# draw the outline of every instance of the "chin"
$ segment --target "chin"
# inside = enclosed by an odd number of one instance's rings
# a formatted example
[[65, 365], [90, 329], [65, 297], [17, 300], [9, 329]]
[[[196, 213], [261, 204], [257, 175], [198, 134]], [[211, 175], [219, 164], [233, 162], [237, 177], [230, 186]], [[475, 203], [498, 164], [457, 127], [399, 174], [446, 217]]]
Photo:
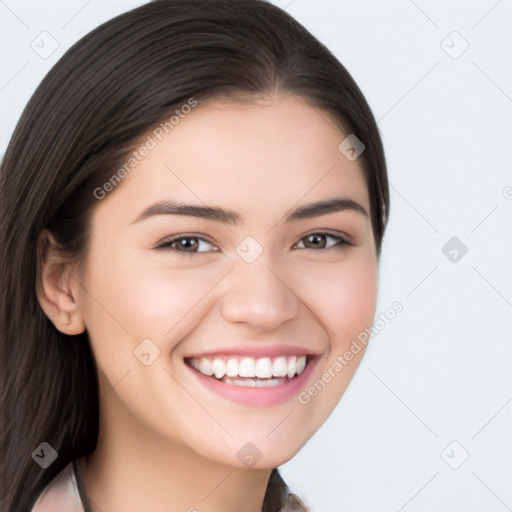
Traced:
[[288, 435], [286, 442], [279, 436], [271, 440], [265, 436], [269, 434], [263, 434], [259, 437], [253, 436], [253, 441], [236, 439], [231, 439], [221, 447], [218, 442], [218, 449], [210, 450], [202, 454], [211, 460], [224, 465], [238, 469], [272, 469], [280, 466], [291, 460], [303, 448], [307, 441], [303, 439], [294, 439]]

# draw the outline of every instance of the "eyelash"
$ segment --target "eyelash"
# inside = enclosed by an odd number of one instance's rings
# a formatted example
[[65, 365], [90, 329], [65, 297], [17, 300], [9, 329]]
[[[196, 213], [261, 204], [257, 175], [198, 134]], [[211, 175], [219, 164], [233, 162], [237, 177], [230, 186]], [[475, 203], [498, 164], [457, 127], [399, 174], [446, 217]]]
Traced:
[[[178, 235], [154, 248], [157, 250], [161, 250], [165, 251], [170, 250], [182, 256], [187, 257], [198, 254], [205, 254], [202, 252], [191, 252], [175, 250], [172, 246], [173, 244], [182, 240], [195, 239], [206, 242], [212, 245], [214, 245], [206, 239], [193, 235]], [[357, 245], [346, 239], [340, 236], [324, 232], [313, 232], [301, 238], [299, 242], [314, 235], [319, 236], [325, 236], [337, 240], [338, 243], [330, 247], [329, 247], [319, 249], [307, 248], [301, 250], [310, 250], [320, 252], [335, 248], [343, 250]], [[212, 252], [220, 252], [215, 250]]]

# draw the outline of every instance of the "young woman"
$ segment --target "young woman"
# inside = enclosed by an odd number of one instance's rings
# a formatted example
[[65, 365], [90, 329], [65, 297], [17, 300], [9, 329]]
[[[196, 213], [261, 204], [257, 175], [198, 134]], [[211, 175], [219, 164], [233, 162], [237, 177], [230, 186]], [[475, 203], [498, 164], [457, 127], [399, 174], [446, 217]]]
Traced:
[[14, 133], [1, 166], [2, 362], [1, 511], [243, 511], [307, 510], [305, 504], [283, 482], [276, 468], [292, 458], [327, 419], [344, 393], [364, 353], [364, 346], [353, 347], [358, 335], [372, 325], [376, 306], [380, 249], [389, 213], [389, 194], [384, 155], [375, 120], [361, 92], [341, 63], [285, 11], [261, 0], [156, 0], [115, 18], [89, 33], [71, 48], [49, 72], [29, 102]]

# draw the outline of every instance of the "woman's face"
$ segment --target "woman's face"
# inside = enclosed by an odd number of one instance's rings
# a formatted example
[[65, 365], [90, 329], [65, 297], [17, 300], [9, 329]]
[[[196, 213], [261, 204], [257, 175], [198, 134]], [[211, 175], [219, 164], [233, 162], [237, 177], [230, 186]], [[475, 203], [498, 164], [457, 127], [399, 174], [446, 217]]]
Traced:
[[[99, 201], [93, 213], [90, 245], [80, 268], [77, 304], [89, 336], [99, 373], [102, 424], [160, 441], [164, 450], [179, 445], [209, 459], [236, 467], [272, 468], [292, 458], [334, 410], [353, 375], [365, 350], [353, 351], [351, 361], [345, 355], [360, 332], [372, 325], [376, 306], [378, 272], [368, 193], [359, 160], [349, 161], [337, 147], [346, 137], [327, 114], [292, 96], [246, 104], [218, 102], [196, 107], [170, 130], [149, 133], [141, 140], [150, 148], [118, 186]], [[348, 198], [363, 208], [314, 209], [313, 204]], [[174, 210], [186, 204], [198, 208], [180, 215]]]

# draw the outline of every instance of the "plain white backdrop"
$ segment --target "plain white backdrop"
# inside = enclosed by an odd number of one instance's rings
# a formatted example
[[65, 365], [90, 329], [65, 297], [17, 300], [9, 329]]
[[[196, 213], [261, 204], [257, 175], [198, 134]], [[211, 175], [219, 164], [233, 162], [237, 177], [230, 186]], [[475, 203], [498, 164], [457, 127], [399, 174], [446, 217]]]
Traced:
[[[404, 309], [373, 338], [361, 365], [335, 412], [302, 451], [280, 469], [289, 486], [309, 503], [313, 512], [500, 512], [512, 509], [512, 113], [512, 0], [447, 1], [419, 0], [358, 1], [324, 0], [275, 0], [335, 53], [355, 79], [371, 105], [383, 138], [391, 188], [391, 215], [380, 265], [378, 315], [399, 300]], [[0, 0], [0, 151], [2, 155], [23, 108], [43, 76], [74, 42], [104, 21], [145, 2], [129, 0], [102, 2], [95, 0]]]

